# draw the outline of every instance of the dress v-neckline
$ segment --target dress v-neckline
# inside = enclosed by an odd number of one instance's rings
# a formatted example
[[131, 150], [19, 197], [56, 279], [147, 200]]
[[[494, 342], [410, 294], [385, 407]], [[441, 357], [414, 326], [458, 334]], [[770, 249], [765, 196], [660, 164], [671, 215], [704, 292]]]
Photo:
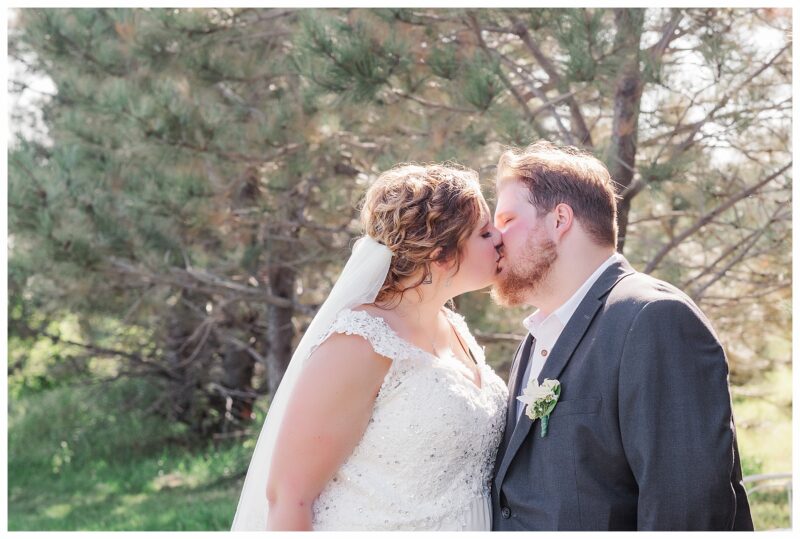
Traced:
[[[451, 352], [452, 358], [443, 358], [432, 353], [418, 346], [399, 335], [383, 317], [371, 313], [365, 310], [354, 311], [353, 309], [348, 309], [353, 312], [363, 312], [372, 317], [380, 320], [396, 338], [408, 346], [429, 357], [440, 362], [456, 362], [460, 368], [465, 368], [471, 371], [464, 363]], [[461, 378], [468, 384], [480, 393], [482, 393], [485, 387], [484, 373], [482, 369], [482, 364], [477, 361], [467, 345], [469, 355], [475, 362], [480, 385], [476, 384], [473, 380], [460, 373], [455, 373], [455, 375]], [[458, 333], [458, 330], [450, 319], [445, 309], [445, 315], [448, 323], [455, 333], [457, 338], [463, 340], [463, 336]]]

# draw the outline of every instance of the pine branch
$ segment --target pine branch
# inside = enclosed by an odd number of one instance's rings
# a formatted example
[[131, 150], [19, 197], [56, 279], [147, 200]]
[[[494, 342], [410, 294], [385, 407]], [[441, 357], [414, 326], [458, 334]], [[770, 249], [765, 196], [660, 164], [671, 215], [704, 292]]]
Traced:
[[672, 9], [670, 20], [665, 23], [662, 30], [660, 39], [646, 51], [654, 65], [659, 65], [670, 43], [682, 35], [678, 32], [676, 32], [683, 17], [683, 13], [677, 9]]
[[518, 343], [526, 337], [524, 335], [520, 335], [508, 333], [501, 333], [485, 332], [477, 330], [474, 333], [476, 340], [481, 344], [487, 344], [509, 342]]
[[691, 132], [682, 142], [677, 145], [673, 151], [673, 155], [677, 155], [683, 153], [687, 150], [694, 144], [696, 136], [704, 125], [713, 119], [718, 111], [725, 107], [729, 101], [741, 91], [746, 88], [749, 83], [775, 63], [786, 51], [791, 49], [792, 43], [786, 45], [758, 69], [751, 74], [742, 82], [729, 92], [708, 112], [704, 118], [694, 123]]
[[[518, 36], [547, 74], [550, 79], [562, 93], [569, 93], [568, 84], [564, 81], [551, 61], [542, 51], [529, 32], [527, 26], [512, 14], [509, 18], [514, 29], [514, 33]], [[570, 111], [572, 128], [576, 139], [581, 146], [589, 150], [593, 149], [594, 145], [583, 114], [576, 100], [570, 96], [566, 101]], [[571, 133], [567, 140], [574, 144]], [[553, 113], [555, 116], [555, 108], [552, 108]]]
[[746, 237], [738, 242], [732, 244], [710, 264], [703, 268], [701, 272], [686, 282], [680, 287], [683, 289], [688, 289], [700, 279], [715, 270], [718, 264], [739, 249], [740, 253], [721, 269], [715, 272], [711, 279], [702, 285], [694, 287], [690, 295], [694, 299], [699, 300], [708, 288], [727, 274], [729, 270], [739, 263], [744, 257], [756, 244], [759, 239], [771, 228], [773, 224], [781, 220], [783, 216], [781, 213], [783, 208], [789, 203], [785, 202], [780, 204], [769, 220], [760, 228], [752, 232]]
[[644, 273], [651, 273], [661, 262], [669, 252], [689, 237], [707, 225], [716, 217], [728, 209], [741, 200], [755, 193], [761, 188], [791, 168], [792, 163], [791, 161], [777, 171], [755, 184], [731, 196], [724, 202], [702, 216], [690, 227], [662, 247], [645, 268]]
[[96, 356], [114, 356], [123, 358], [131, 362], [136, 365], [144, 367], [151, 371], [165, 376], [174, 380], [178, 380], [179, 376], [170, 368], [156, 361], [148, 360], [137, 354], [125, 351], [100, 346], [90, 343], [83, 343], [63, 338], [59, 335], [54, 334], [46, 331], [33, 329], [32, 333], [48, 338], [55, 343], [59, 343], [79, 347], [92, 352]]
[[227, 332], [215, 326], [213, 330], [218, 340], [222, 342], [226, 342], [235, 346], [239, 349], [244, 350], [255, 360], [263, 365], [267, 365], [268, 359], [246, 343], [231, 335]]
[[[513, 96], [521, 108], [527, 120], [538, 134], [543, 137], [547, 137], [547, 132], [536, 120], [528, 106], [526, 101], [502, 71], [498, 69], [497, 73], [502, 82]], [[483, 39], [480, 25], [474, 13], [470, 12], [468, 16], [479, 44], [487, 57], [491, 58], [492, 52]]]
[[281, 297], [272, 295], [261, 287], [249, 287], [237, 284], [212, 274], [205, 270], [171, 268], [166, 272], [154, 272], [142, 267], [137, 267], [133, 263], [114, 257], [109, 257], [110, 263], [117, 271], [140, 278], [146, 284], [161, 284], [209, 294], [233, 294], [243, 301], [268, 304], [284, 308], [290, 308], [305, 314], [313, 314], [314, 307], [294, 302]]
[[416, 102], [426, 107], [461, 113], [471, 114], [475, 114], [479, 112], [478, 110], [457, 107], [428, 101], [415, 95], [408, 94], [398, 89], [394, 88], [390, 90], [396, 96]]

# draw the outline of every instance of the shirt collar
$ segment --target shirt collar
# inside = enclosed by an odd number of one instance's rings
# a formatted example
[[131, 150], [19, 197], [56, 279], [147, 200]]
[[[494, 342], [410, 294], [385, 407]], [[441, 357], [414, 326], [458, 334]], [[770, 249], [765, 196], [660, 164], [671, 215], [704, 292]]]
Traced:
[[524, 326], [535, 338], [537, 331], [545, 321], [554, 318], [560, 323], [561, 327], [565, 327], [588, 291], [606, 269], [614, 263], [623, 259], [621, 254], [615, 252], [596, 269], [570, 298], [547, 317], [538, 309], [522, 321]]

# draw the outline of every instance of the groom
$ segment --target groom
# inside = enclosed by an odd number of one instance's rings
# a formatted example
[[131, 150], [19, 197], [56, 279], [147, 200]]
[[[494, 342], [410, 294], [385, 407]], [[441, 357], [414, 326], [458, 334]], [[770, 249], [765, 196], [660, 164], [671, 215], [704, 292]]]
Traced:
[[[492, 491], [493, 530], [754, 530], [743, 482], [728, 385], [728, 368], [725, 354], [709, 321], [689, 297], [675, 287], [634, 270], [617, 250], [616, 199], [608, 171], [599, 160], [574, 148], [538, 142], [522, 151], [505, 151], [498, 164], [495, 224], [504, 236], [499, 280], [492, 293], [496, 301], [505, 306], [534, 305], [539, 308], [522, 322], [529, 332], [517, 351], [509, 378], [509, 405], [504, 438], [497, 455]], [[560, 393], [543, 432], [543, 420], [516, 397], [546, 379], [559, 381]]]

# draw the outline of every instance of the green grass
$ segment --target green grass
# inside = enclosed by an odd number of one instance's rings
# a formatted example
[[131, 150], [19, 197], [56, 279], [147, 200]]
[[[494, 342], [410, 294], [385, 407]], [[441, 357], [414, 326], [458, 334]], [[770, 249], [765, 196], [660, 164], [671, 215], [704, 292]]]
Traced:
[[[147, 415], [142, 411], [154, 400], [154, 390], [141, 381], [118, 381], [100, 387], [59, 387], [17, 393], [9, 398], [8, 497], [9, 530], [229, 530], [243, 478], [265, 410], [259, 410], [259, 419], [253, 427], [254, 434], [246, 439], [218, 444], [202, 443], [200, 448], [186, 446], [183, 427]], [[734, 396], [734, 408], [745, 474], [791, 471], [791, 372], [783, 371], [768, 374], [762, 382], [747, 388], [747, 396]], [[749, 497], [757, 530], [789, 527], [789, 521], [785, 492], [762, 492]]]
[[[790, 368], [769, 372], [762, 381], [750, 385], [738, 396], [734, 393], [733, 405], [744, 475], [767, 473], [792, 472], [792, 377]], [[765, 491], [752, 494], [749, 498], [755, 526], [757, 530], [779, 529], [789, 528], [790, 524], [786, 491]]]
[[782, 491], [764, 492], [757, 492], [749, 496], [750, 505], [755, 528], [758, 531], [784, 529], [791, 529], [788, 508], [788, 502], [786, 490]]
[[82, 388], [64, 387], [18, 397], [9, 406], [9, 530], [228, 530], [232, 520], [243, 478], [241, 474], [248, 464], [254, 441], [234, 441], [218, 446], [208, 443], [199, 448], [185, 447], [176, 442], [184, 434], [180, 427], [146, 415], [142, 411], [151, 391], [142, 382], [116, 382], [106, 387]]

